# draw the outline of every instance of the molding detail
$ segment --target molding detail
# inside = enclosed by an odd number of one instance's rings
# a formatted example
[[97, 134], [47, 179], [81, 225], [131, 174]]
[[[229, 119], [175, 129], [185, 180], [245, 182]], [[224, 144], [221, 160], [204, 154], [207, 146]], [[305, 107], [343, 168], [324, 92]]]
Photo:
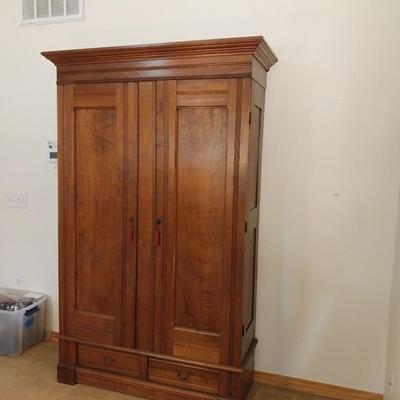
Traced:
[[277, 62], [277, 58], [262, 36], [221, 39], [142, 45], [43, 52], [42, 55], [58, 66], [58, 84], [93, 82], [108, 82], [167, 79], [234, 77], [251, 77], [253, 64], [257, 61], [267, 71]]
[[189, 41], [158, 44], [125, 46], [86, 49], [78, 50], [71, 50], [48, 52], [43, 52], [42, 55], [58, 66], [65, 65], [112, 62], [115, 63], [128, 61], [149, 60], [156, 58], [160, 59], [187, 58], [204, 55], [225, 55], [230, 54], [253, 55], [257, 52], [257, 58], [267, 69], [277, 62], [277, 58], [262, 36], [249, 37], [221, 39]]

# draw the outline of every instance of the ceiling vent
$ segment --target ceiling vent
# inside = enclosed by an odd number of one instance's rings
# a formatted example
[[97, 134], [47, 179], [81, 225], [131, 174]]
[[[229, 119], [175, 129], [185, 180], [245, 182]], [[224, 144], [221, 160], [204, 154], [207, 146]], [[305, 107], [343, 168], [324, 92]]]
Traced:
[[52, 23], [74, 21], [84, 19], [84, 0], [20, 0], [21, 4], [22, 24], [35, 24]]

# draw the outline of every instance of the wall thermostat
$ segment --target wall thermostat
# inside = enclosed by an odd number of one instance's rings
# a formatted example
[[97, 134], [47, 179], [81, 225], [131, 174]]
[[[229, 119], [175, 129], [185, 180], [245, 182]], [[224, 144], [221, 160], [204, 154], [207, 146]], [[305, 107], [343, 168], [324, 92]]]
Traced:
[[51, 163], [57, 163], [58, 154], [57, 147], [57, 141], [50, 141], [49, 139], [48, 144], [49, 156], [48, 156], [50, 164]]

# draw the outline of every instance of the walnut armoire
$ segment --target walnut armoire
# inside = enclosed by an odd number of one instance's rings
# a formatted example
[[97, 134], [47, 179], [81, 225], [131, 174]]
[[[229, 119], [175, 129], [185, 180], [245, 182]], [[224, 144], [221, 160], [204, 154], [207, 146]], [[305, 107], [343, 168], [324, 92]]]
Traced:
[[60, 337], [58, 381], [68, 384], [82, 383], [157, 400], [196, 399], [245, 399], [252, 384], [255, 346], [255, 308], [261, 155], [267, 70], [278, 60], [261, 36], [138, 46], [47, 52], [42, 54], [57, 66], [58, 108]]

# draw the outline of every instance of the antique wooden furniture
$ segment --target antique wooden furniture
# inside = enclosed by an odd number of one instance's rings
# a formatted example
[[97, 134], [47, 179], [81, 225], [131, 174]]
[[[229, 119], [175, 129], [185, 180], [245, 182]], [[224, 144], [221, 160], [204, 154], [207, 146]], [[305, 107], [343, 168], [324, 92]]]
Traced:
[[255, 345], [255, 302], [261, 154], [266, 78], [267, 71], [277, 60], [261, 36], [153, 45], [50, 52], [42, 54], [57, 65], [59, 154], [60, 352], [58, 380], [68, 384], [82, 383], [154, 399], [245, 399], [252, 382]]

